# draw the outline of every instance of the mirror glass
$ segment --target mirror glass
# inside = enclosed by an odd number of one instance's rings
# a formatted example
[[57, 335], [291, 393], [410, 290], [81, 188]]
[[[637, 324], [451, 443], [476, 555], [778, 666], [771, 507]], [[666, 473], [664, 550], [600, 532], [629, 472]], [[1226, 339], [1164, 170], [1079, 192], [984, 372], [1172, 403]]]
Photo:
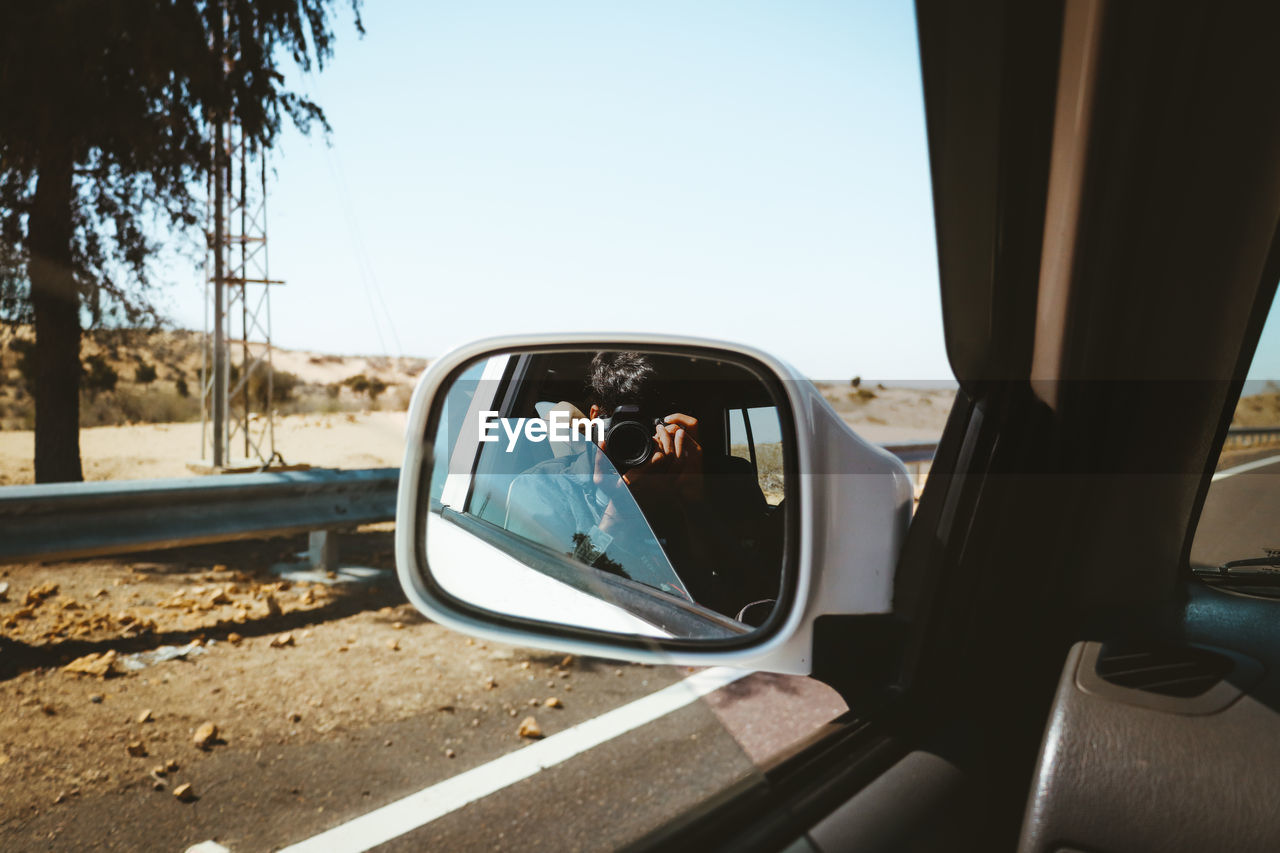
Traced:
[[424, 534], [427, 568], [435, 582], [453, 598], [496, 613], [617, 634], [661, 638], [720, 640], [746, 635], [766, 622], [782, 594], [787, 530], [787, 464], [793, 431], [789, 409], [766, 370], [739, 357], [714, 351], [565, 349], [490, 354], [456, 372], [434, 413]]

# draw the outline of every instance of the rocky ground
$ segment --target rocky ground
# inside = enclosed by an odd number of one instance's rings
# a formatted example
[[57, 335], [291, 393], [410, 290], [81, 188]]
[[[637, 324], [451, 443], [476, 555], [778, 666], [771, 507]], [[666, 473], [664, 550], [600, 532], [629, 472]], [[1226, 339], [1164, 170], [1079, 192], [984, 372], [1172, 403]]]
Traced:
[[561, 656], [487, 647], [425, 621], [403, 598], [393, 577], [390, 532], [375, 529], [343, 536], [342, 560], [389, 571], [369, 583], [292, 582], [272, 572], [274, 562], [294, 558], [305, 544], [297, 539], [225, 544], [131, 557], [62, 564], [19, 564], [0, 567], [0, 695], [0, 829], [2, 837], [81, 798], [122, 791], [153, 799], [158, 810], [216, 795], [202, 779], [202, 767], [225, 749], [255, 752], [334, 739], [346, 730], [426, 714], [440, 717], [439, 737], [414, 744], [420, 758], [449, 763], [465, 750], [456, 733], [459, 718], [514, 742], [556, 728], [556, 715], [572, 702], [576, 661]]

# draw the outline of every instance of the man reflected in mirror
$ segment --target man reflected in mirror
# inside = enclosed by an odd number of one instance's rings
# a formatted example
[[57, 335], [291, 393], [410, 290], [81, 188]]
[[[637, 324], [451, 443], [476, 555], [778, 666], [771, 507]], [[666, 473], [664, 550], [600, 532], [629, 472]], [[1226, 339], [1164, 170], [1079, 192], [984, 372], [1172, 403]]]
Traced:
[[[648, 457], [638, 464], [621, 461], [605, 439], [533, 466], [512, 485], [507, 529], [572, 555], [582, 562], [677, 594], [724, 615], [758, 624], [771, 609], [768, 603], [778, 596], [781, 557], [781, 527], [767, 522], [768, 507], [747, 461], [704, 451], [698, 417], [679, 409], [697, 401], [680, 400], [675, 386], [687, 389], [693, 384], [666, 380], [644, 352], [598, 352], [591, 360], [585, 385], [590, 417], [608, 419], [649, 417], [651, 445], [632, 459]], [[664, 573], [659, 562], [672, 566], [679, 579], [655, 583]]]

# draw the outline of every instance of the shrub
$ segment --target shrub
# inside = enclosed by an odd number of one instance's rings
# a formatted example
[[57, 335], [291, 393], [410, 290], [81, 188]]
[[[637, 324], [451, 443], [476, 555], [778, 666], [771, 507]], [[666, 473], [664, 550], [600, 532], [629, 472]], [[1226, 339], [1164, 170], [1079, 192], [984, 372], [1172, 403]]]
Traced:
[[387, 390], [388, 386], [384, 381], [377, 377], [369, 377], [362, 374], [358, 374], [343, 380], [343, 384], [352, 389], [352, 391], [358, 394], [362, 393], [367, 395], [371, 402], [376, 401], [377, 397]]
[[157, 377], [157, 372], [155, 366], [147, 363], [140, 363], [135, 372], [134, 383], [146, 385], [155, 381]]
[[101, 392], [113, 391], [116, 387], [119, 377], [115, 369], [111, 367], [101, 354], [89, 357], [84, 364], [82, 386], [92, 397]]
[[183, 398], [175, 392], [155, 389], [140, 391], [133, 388], [124, 387], [113, 391], [82, 396], [80, 422], [81, 427], [122, 425], [132, 423], [164, 423], [188, 421], [198, 418], [200, 413], [199, 402], [189, 397]]

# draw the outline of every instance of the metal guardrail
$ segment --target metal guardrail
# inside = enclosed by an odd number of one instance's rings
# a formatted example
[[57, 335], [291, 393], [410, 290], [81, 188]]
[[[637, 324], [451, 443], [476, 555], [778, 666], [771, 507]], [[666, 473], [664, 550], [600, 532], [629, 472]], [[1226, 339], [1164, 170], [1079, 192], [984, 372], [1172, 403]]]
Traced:
[[[356, 470], [321, 469], [295, 472], [227, 475], [212, 477], [13, 486], [0, 489], [0, 561], [31, 559], [66, 559], [330, 529], [394, 520], [399, 468]], [[920, 465], [933, 459], [937, 441], [906, 441], [880, 444], [920, 474]], [[1230, 428], [1227, 447], [1247, 447], [1280, 441], [1280, 427], [1272, 428]]]
[[27, 559], [65, 559], [321, 530], [394, 519], [399, 468], [357, 470], [317, 470], [170, 479], [13, 486], [0, 489], [0, 562]]
[[[0, 488], [0, 563], [30, 559], [59, 560], [322, 530], [394, 520], [399, 468], [355, 470], [322, 469], [294, 472], [226, 475], [211, 477], [25, 485]], [[881, 445], [909, 464], [930, 460], [937, 442], [915, 441]]]
[[1228, 434], [1224, 444], [1224, 448], [1235, 449], [1273, 443], [1280, 441], [1280, 427], [1233, 427], [1228, 429]]
[[[355, 470], [320, 469], [305, 471], [165, 479], [0, 487], [0, 562], [27, 559], [67, 559], [338, 528], [394, 520], [399, 468]], [[880, 444], [920, 474], [920, 466], [934, 457], [937, 441], [909, 441]], [[1280, 427], [1230, 428], [1225, 446], [1239, 448], [1280, 441]]]

